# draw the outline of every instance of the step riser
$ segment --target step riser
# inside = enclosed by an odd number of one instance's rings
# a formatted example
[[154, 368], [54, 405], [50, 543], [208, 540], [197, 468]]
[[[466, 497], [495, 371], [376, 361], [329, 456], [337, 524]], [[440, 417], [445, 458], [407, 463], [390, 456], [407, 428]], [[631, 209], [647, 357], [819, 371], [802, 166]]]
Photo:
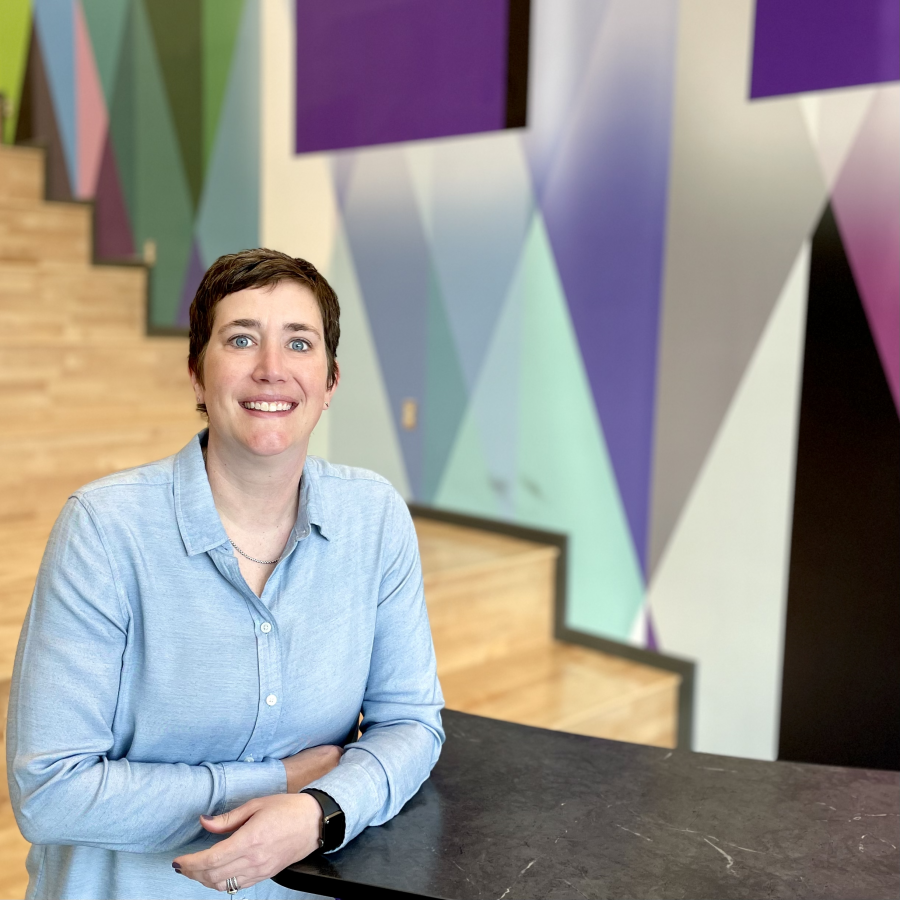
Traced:
[[552, 630], [552, 601], [555, 582], [555, 566], [544, 559], [519, 565], [501, 565], [495, 570], [465, 577], [453, 577], [444, 585], [434, 576], [426, 580], [425, 592], [440, 675], [447, 674], [463, 668], [513, 653], [525, 652], [531, 647], [546, 642]]
[[84, 264], [91, 259], [91, 208], [78, 204], [43, 204], [18, 208], [0, 208], [0, 261], [38, 262], [44, 260]]
[[2, 148], [0, 152], [0, 203], [4, 200], [23, 201], [41, 201], [44, 197], [44, 157], [40, 151], [23, 148]]

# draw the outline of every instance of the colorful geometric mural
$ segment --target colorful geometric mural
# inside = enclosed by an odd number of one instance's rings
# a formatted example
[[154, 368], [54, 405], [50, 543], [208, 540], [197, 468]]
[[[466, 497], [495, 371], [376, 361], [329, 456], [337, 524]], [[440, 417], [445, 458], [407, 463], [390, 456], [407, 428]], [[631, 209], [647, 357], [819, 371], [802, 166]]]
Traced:
[[258, 112], [258, 2], [241, 0], [32, 0], [11, 0], [3, 5], [3, 88], [14, 101], [15, 114], [7, 125], [7, 137], [48, 146], [49, 164], [48, 195], [53, 199], [79, 199], [95, 201], [95, 255], [104, 260], [146, 258], [153, 262], [148, 323], [157, 332], [185, 326], [187, 303], [207, 265], [222, 253], [258, 244], [259, 194]]
[[[418, 501], [559, 529], [571, 534], [571, 624], [627, 642], [643, 607], [650, 477], [677, 3], [608, 3], [589, 32], [578, 16], [569, 17], [567, 39], [580, 49], [570, 56], [543, 38], [540, 17], [533, 30], [532, 94], [527, 130], [341, 152], [330, 157], [341, 265], [326, 262], [339, 294], [359, 290], [385, 396], [371, 403], [391, 410], [404, 482]], [[334, 401], [330, 455], [366, 463], [358, 434], [342, 425], [342, 402]], [[564, 93], [546, 94], [540, 87], [559, 66], [572, 70]], [[408, 397], [420, 404], [419, 425], [410, 431], [400, 426], [400, 410]], [[568, 110], [564, 130], [557, 120], [559, 104]]]
[[[695, 747], [706, 751], [772, 758], [778, 753], [786, 622], [817, 600], [795, 586], [801, 559], [829, 510], [793, 498], [834, 496], [851, 511], [854, 504], [828, 481], [841, 477], [796, 447], [811, 396], [804, 359], [826, 359], [806, 318], [821, 316], [822, 247], [839, 245], [853, 290], [838, 305], [871, 342], [863, 356], [844, 355], [851, 368], [864, 358], [867, 383], [883, 376], [877, 411], [888, 449], [870, 466], [859, 447], [858, 472], [892, 472], [900, 383], [900, 93], [897, 68], [896, 2], [697, 0], [532, 0], [527, 127], [297, 155], [298, 109], [315, 101], [316, 41], [299, 46], [295, 0], [7, 0], [0, 7], [0, 87], [17, 105], [5, 134], [46, 143], [51, 195], [95, 199], [98, 256], [141, 257], [149, 240], [156, 248], [149, 321], [159, 331], [184, 322], [188, 302], [205, 267], [220, 253], [264, 243], [310, 259], [328, 273], [342, 302], [341, 385], [313, 440], [317, 453], [382, 472], [411, 500], [565, 532], [570, 536], [569, 627], [697, 660]], [[876, 566], [891, 550], [876, 553], [857, 589], [896, 598], [896, 574]], [[792, 550], [792, 529], [807, 530]], [[892, 497], [886, 480], [871, 489]]]
[[[839, 217], [842, 191], [847, 246], [858, 254], [857, 279], [870, 285], [865, 306], [894, 391], [898, 354], [897, 221], [893, 86], [751, 100], [748, 79], [754, 51], [754, 3], [711, 0], [539, 0], [533, 4], [527, 129], [290, 157], [281, 119], [300, 99], [281, 87], [293, 23], [288, 5], [264, 5], [263, 59], [270, 68], [263, 127], [265, 169], [274, 173], [264, 193], [263, 230], [326, 268], [344, 302], [343, 382], [320, 433], [319, 449], [337, 461], [379, 469], [418, 502], [563, 531], [571, 537], [569, 627], [697, 659], [696, 742], [702, 750], [772, 758], [777, 754], [782, 662], [811, 238], [830, 197]], [[414, 428], [403, 427], [403, 410], [411, 399], [419, 408]], [[322, 221], [327, 238], [310, 230], [309, 220]], [[765, 63], [779, 62], [770, 42]], [[294, 233], [286, 209], [296, 203]]]

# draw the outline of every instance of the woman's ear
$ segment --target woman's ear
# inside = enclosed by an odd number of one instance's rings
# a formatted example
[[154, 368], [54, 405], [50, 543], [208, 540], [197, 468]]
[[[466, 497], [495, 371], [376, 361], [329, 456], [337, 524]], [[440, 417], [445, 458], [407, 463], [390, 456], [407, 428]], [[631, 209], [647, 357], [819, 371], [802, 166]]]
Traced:
[[199, 404], [203, 403], [205, 394], [203, 385], [189, 362], [188, 364], [188, 372], [191, 383], [194, 390], [196, 401]]
[[326, 390], [325, 397], [325, 408], [327, 409], [331, 402], [334, 393], [337, 389], [340, 379], [340, 367], [336, 359], [333, 364], [333, 374], [331, 386]]

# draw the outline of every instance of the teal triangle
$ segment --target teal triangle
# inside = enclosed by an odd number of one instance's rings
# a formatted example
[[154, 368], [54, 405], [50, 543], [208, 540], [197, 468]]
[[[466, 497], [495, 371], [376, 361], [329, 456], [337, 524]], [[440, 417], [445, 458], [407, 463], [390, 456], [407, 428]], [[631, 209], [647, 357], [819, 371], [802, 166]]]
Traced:
[[423, 434], [423, 471], [421, 493], [424, 502], [431, 503], [438, 489], [446, 462], [458, 427], [466, 407], [466, 386], [456, 351], [439, 286], [433, 270], [429, 277], [425, 398], [420, 417]]
[[223, 254], [257, 246], [259, 242], [259, 180], [260, 176], [259, 123], [259, 4], [247, 3], [244, 8], [216, 137], [207, 169], [199, 211], [197, 231], [204, 258], [209, 264]]
[[112, 104], [116, 83], [116, 78], [131, 0], [81, 0], [103, 91], [108, 107]]
[[526, 352], [521, 346], [521, 336], [523, 304], [522, 265], [516, 267], [512, 284], [502, 307], [470, 402], [477, 422], [494, 491], [503, 516], [511, 519], [515, 513], [515, 488], [517, 467], [519, 372], [521, 353]]
[[568, 626], [624, 642], [629, 640], [632, 623], [645, 597], [642, 575], [596, 409], [542, 217], [538, 211], [533, 220], [516, 279], [523, 303], [518, 408], [518, 469], [516, 487], [516, 519], [525, 523], [569, 534]]
[[166, 91], [170, 113], [178, 139], [183, 165], [195, 205], [199, 197], [203, 180], [202, 61], [202, 12], [199, 0], [155, 0], [145, 6]]
[[473, 408], [469, 406], [465, 413], [454, 441], [438, 489], [435, 493], [433, 503], [438, 507], [490, 518], [498, 518], [502, 513], [497, 490], [492, 480]]
[[157, 261], [150, 280], [150, 325], [167, 328], [176, 326], [184, 280], [193, 241], [191, 195], [182, 165], [178, 142], [168, 106], [161, 73], [142, 4], [136, 3], [134, 9], [134, 108], [131, 123], [133, 183], [130, 188], [133, 199], [130, 209], [135, 243], [139, 251], [147, 239], [155, 242]]

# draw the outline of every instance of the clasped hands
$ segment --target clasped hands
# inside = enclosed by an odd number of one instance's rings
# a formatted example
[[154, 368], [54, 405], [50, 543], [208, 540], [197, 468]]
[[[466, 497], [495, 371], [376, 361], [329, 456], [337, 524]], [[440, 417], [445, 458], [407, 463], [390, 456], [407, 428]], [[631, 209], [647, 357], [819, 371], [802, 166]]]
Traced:
[[287, 793], [253, 799], [229, 812], [213, 817], [201, 816], [201, 823], [207, 831], [217, 834], [231, 833], [230, 837], [203, 851], [181, 856], [173, 861], [173, 869], [217, 891], [225, 891], [227, 878], [236, 878], [241, 889], [271, 877], [294, 862], [304, 858], [317, 849], [322, 823], [322, 809], [311, 795], [298, 793], [301, 789], [337, 766], [344, 751], [340, 746], [324, 745], [304, 750], [283, 760], [287, 778]]

